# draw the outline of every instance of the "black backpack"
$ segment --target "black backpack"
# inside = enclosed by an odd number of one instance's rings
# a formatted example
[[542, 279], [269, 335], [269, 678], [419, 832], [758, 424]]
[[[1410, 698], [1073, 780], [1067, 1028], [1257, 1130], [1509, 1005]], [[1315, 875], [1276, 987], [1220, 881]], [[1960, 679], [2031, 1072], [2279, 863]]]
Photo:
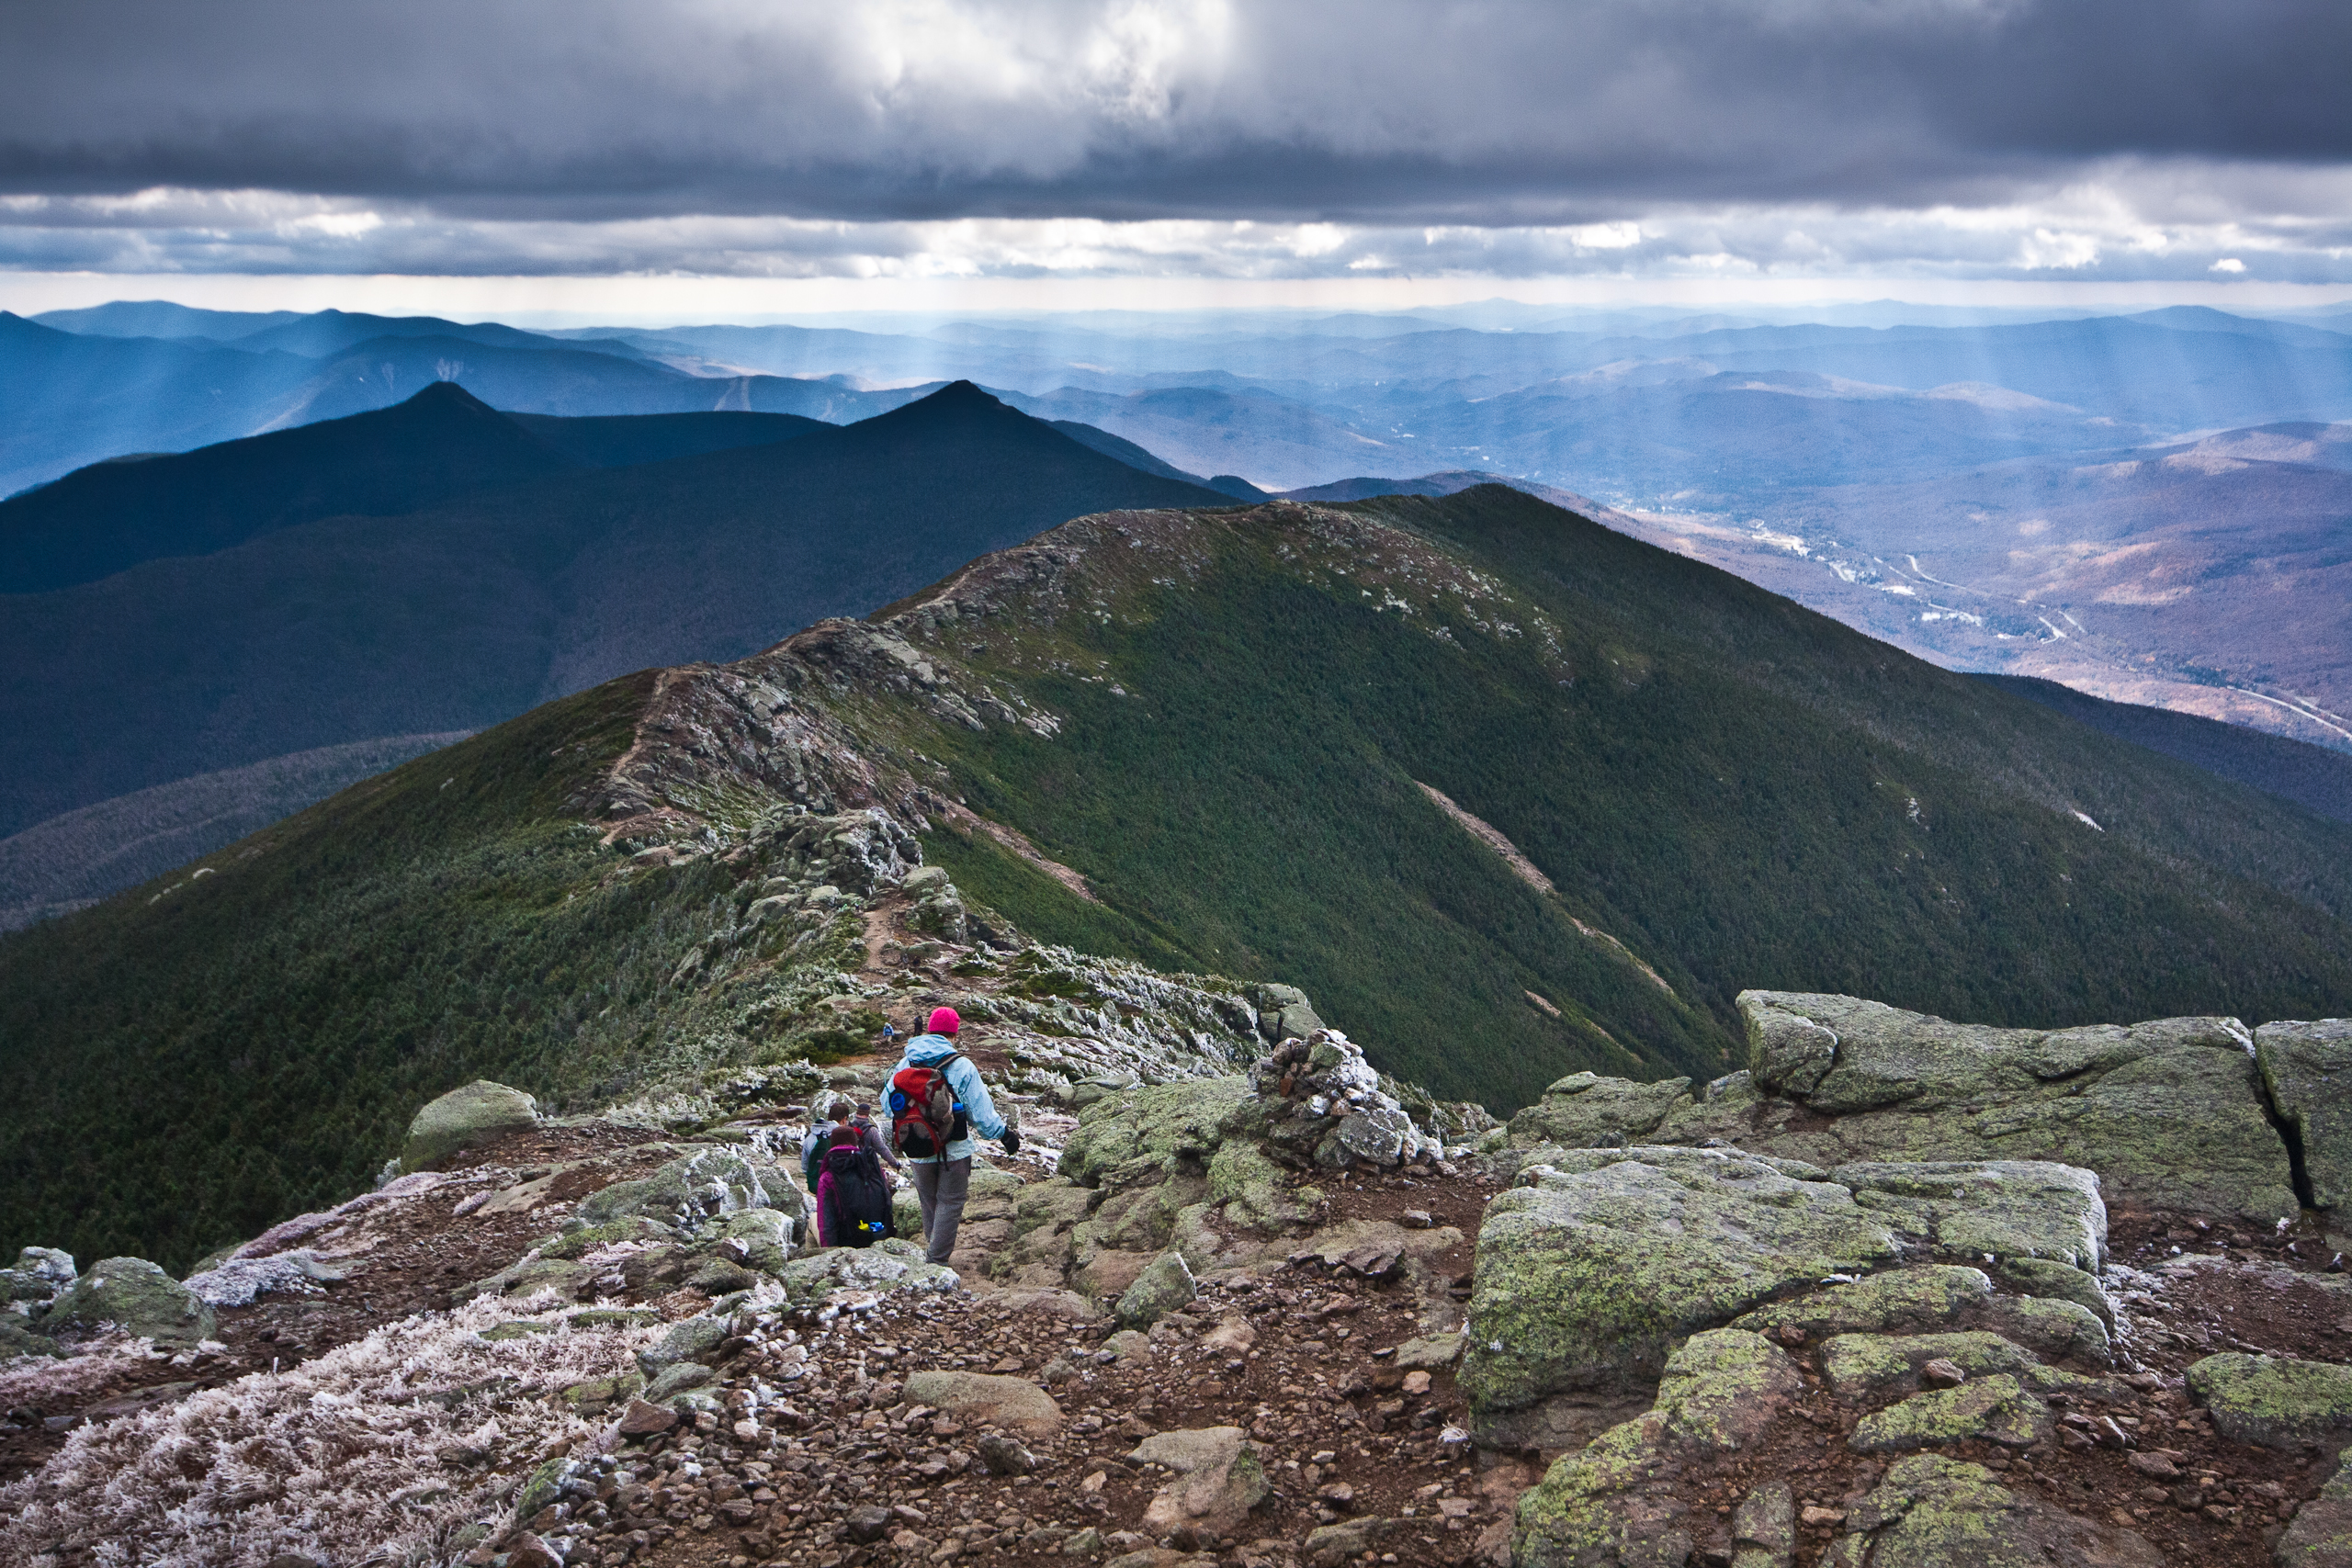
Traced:
[[839, 1144], [823, 1153], [824, 1168], [831, 1177], [831, 1223], [829, 1228], [836, 1245], [861, 1248], [894, 1234], [891, 1191], [883, 1177], [878, 1157], [870, 1148]]

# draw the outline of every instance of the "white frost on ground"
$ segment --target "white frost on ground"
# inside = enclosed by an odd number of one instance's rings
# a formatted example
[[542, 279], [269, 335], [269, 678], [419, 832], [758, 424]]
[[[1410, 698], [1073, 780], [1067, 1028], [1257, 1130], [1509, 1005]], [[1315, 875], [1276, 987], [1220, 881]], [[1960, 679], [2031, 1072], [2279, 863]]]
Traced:
[[[483, 1298], [447, 1313], [413, 1315], [282, 1373], [257, 1373], [164, 1407], [75, 1429], [44, 1469], [0, 1492], [0, 1506], [16, 1515], [8, 1527], [10, 1561], [35, 1562], [67, 1540], [90, 1543], [104, 1568], [239, 1568], [288, 1551], [349, 1564], [437, 1561], [462, 1525], [493, 1517], [503, 1492], [553, 1453], [592, 1446], [600, 1431], [561, 1402], [562, 1388], [633, 1370], [635, 1353], [660, 1327], [580, 1326], [488, 1342], [479, 1331], [521, 1317], [552, 1318], [564, 1304], [546, 1293], [527, 1303]], [[33, 1375], [65, 1376], [76, 1362], [61, 1362]]]
[[191, 1276], [184, 1282], [188, 1290], [214, 1307], [247, 1305], [263, 1293], [314, 1294], [322, 1292], [325, 1281], [345, 1278], [342, 1271], [326, 1263], [314, 1249], [300, 1248], [261, 1258], [232, 1258], [215, 1269]]

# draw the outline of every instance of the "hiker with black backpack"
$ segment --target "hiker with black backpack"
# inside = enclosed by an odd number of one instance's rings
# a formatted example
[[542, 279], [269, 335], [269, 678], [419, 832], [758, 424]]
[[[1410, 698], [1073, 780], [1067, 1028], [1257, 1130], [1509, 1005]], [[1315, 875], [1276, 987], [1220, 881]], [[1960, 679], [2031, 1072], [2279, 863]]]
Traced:
[[1000, 1140], [1007, 1155], [1019, 1152], [1019, 1133], [998, 1114], [976, 1066], [956, 1048], [961, 1019], [952, 1008], [941, 1007], [930, 1013], [927, 1032], [910, 1040], [890, 1078], [886, 1101], [891, 1119], [891, 1143], [909, 1167], [919, 1199], [929, 1261], [944, 1265], [952, 1253], [967, 1197], [976, 1145], [972, 1134]]
[[835, 1128], [822, 1155], [817, 1190], [820, 1243], [823, 1246], [863, 1248], [893, 1234], [891, 1189], [882, 1171], [879, 1158], [855, 1123], [845, 1122]]

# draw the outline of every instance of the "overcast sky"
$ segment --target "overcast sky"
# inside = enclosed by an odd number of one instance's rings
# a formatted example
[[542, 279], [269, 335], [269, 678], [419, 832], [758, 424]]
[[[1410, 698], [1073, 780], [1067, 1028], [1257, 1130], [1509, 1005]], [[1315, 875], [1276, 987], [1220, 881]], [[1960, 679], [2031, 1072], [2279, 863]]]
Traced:
[[2352, 285], [2352, 7], [2336, 0], [1637, 0], [1617, 4], [1160, 0], [752, 4], [742, 0], [410, 0], [209, 4], [81, 0], [0, 7], [0, 266], [20, 273], [537, 276], [819, 279], [1444, 280], [1453, 292], [1532, 278], [1828, 287], [2036, 283]]

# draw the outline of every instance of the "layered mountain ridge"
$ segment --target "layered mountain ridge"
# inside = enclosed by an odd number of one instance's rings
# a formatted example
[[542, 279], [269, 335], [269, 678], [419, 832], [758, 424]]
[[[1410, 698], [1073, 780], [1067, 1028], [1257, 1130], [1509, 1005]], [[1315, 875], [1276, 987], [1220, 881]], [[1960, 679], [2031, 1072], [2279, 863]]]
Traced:
[[[1383, 1068], [1507, 1111], [1578, 1066], [1623, 1077], [1715, 1077], [1740, 1055], [1736, 993], [1753, 986], [1870, 994], [1946, 1016], [2042, 1026], [2205, 1009], [2260, 1021], [2346, 1011], [2346, 829], [1899, 654], [1737, 581], [1498, 486], [1445, 497], [1093, 514], [978, 562], [868, 621], [829, 620], [744, 660], [643, 671], [560, 701], [380, 776], [165, 879], [0, 942], [0, 1032], [11, 1043], [4, 1160], [10, 1201], [52, 1237], [180, 1258], [355, 1180], [401, 1105], [456, 1077], [494, 1075], [567, 1104], [831, 1049], [860, 988], [788, 957], [804, 927], [758, 914], [761, 850], [809, 822], [872, 812], [948, 875], [982, 928], [1247, 985], [1304, 985], [1326, 1018], [1369, 1041]], [[181, 1172], [170, 1235], [96, 1163], [51, 1156], [58, 1140]]]
[[379, 737], [478, 728], [631, 669], [695, 658], [741, 656], [822, 615], [869, 611], [978, 555], [1103, 506], [1223, 503], [1217, 492], [1129, 468], [965, 387], [851, 427], [741, 413], [531, 423], [491, 410], [458, 388], [431, 387], [402, 407], [153, 462], [103, 466], [0, 505], [0, 558], [12, 582], [53, 581], [66, 559], [128, 566], [98, 579], [11, 598], [0, 625], [0, 711], [18, 742], [0, 767], [0, 832], [171, 780]]

